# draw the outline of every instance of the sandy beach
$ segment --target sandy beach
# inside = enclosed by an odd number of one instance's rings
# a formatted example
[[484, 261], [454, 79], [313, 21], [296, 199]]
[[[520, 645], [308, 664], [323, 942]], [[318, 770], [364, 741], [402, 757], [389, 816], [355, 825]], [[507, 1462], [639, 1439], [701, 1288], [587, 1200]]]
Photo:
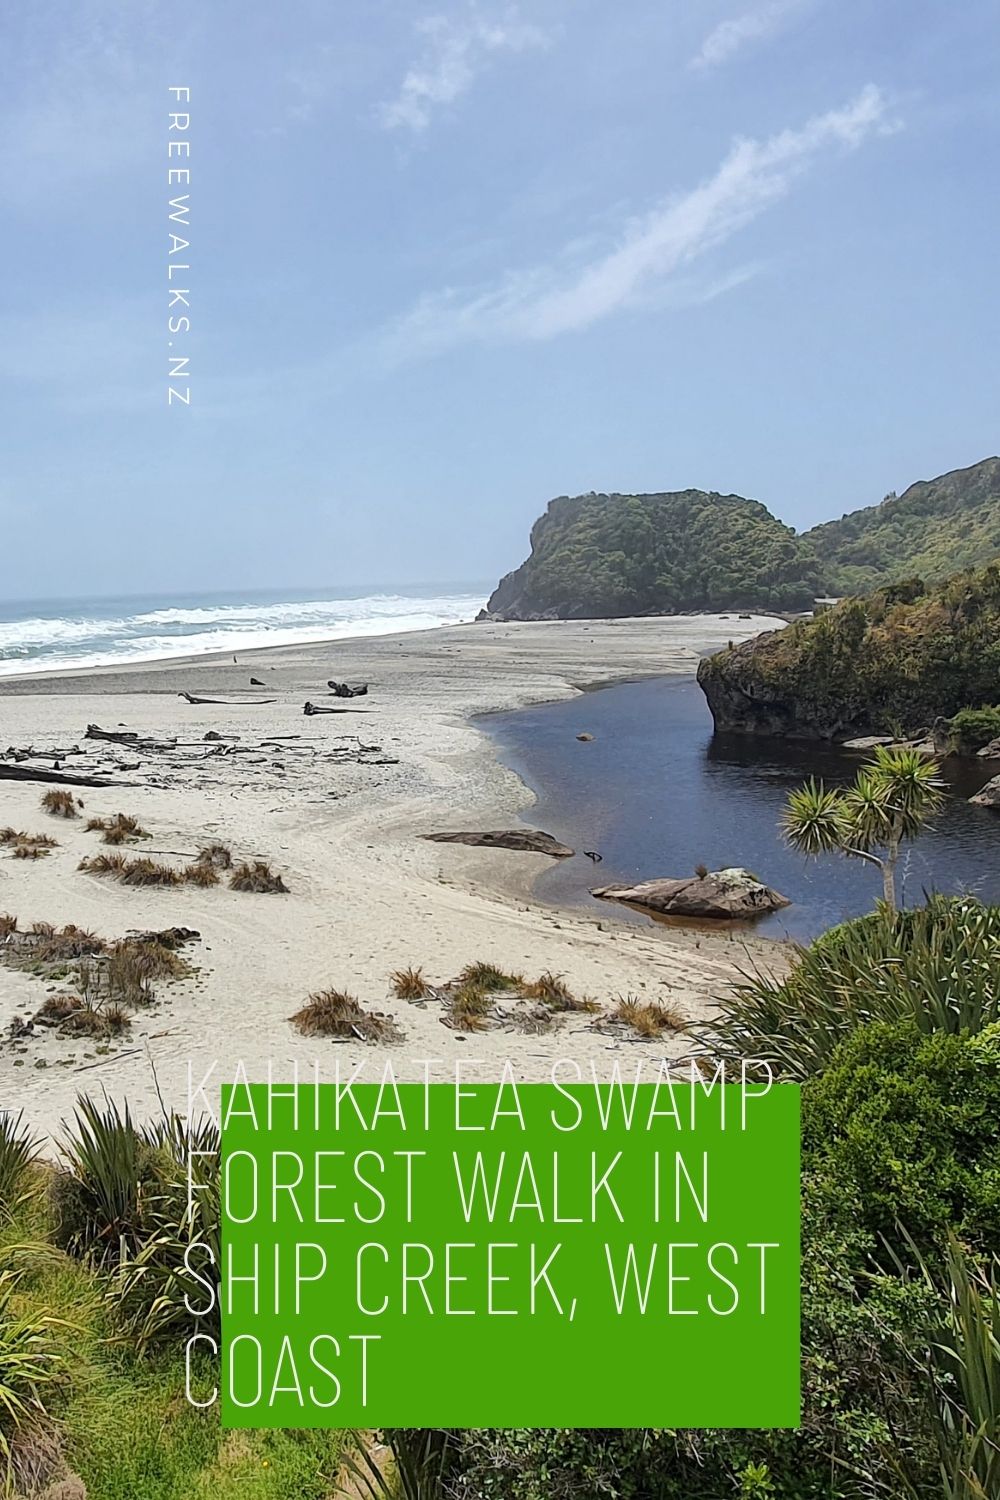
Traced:
[[[698, 616], [615, 621], [482, 624], [225, 656], [0, 680], [0, 746], [82, 752], [59, 757], [63, 770], [112, 776], [119, 786], [80, 790], [85, 813], [72, 821], [52, 818], [40, 809], [42, 784], [0, 782], [0, 824], [54, 836], [59, 844], [47, 858], [21, 861], [0, 852], [0, 911], [16, 915], [23, 930], [35, 922], [73, 923], [113, 939], [133, 930], [186, 926], [202, 935], [187, 951], [196, 973], [157, 989], [157, 1003], [136, 1015], [128, 1036], [106, 1045], [41, 1028], [15, 1044], [7, 1035], [14, 1017], [30, 1018], [46, 996], [44, 982], [0, 964], [0, 1105], [24, 1108], [32, 1126], [56, 1136], [78, 1093], [106, 1091], [142, 1117], [159, 1110], [157, 1086], [169, 1107], [186, 1108], [189, 1061], [198, 1079], [218, 1059], [212, 1085], [232, 1077], [238, 1059], [251, 1077], [287, 1078], [317, 1061], [325, 1077], [363, 1062], [365, 1078], [377, 1077], [390, 1054], [398, 1076], [451, 1077], [460, 1058], [469, 1077], [495, 1077], [507, 1059], [520, 1079], [546, 1077], [555, 1058], [571, 1058], [606, 1073], [616, 1060], [628, 1070], [688, 1050], [683, 1035], [641, 1046], [594, 1030], [589, 1015], [572, 1015], [550, 1035], [527, 1035], [500, 1028], [468, 1036], [441, 1025], [441, 1006], [390, 999], [389, 974], [410, 965], [443, 982], [477, 959], [532, 976], [547, 970], [562, 974], [572, 990], [608, 1005], [626, 993], [671, 1003], [691, 1019], [703, 1015], [748, 957], [781, 964], [781, 949], [760, 939], [624, 923], [611, 907], [571, 911], [546, 906], [530, 893], [545, 856], [429, 843], [420, 834], [531, 824], [531, 792], [495, 756], [490, 740], [470, 720], [478, 714], [571, 697], [595, 685], [694, 669], [700, 653], [778, 624], [771, 619]], [[283, 875], [289, 895], [244, 894], [225, 887], [133, 888], [77, 870], [82, 857], [101, 852], [100, 834], [84, 831], [88, 817], [134, 814], [151, 836], [132, 852], [180, 865], [213, 840], [228, 844], [237, 859], [264, 858]], [[391, 1049], [300, 1038], [287, 1020], [312, 992], [333, 986], [351, 992], [368, 1009], [392, 1014], [406, 1039]], [[169, 755], [84, 739], [88, 724], [179, 744]], [[370, 683], [368, 696], [338, 704], [326, 687], [327, 679]], [[256, 699], [245, 706], [187, 703], [182, 694]], [[355, 712], [305, 716], [305, 700]], [[586, 702], [581, 697], [579, 731], [587, 730]]]

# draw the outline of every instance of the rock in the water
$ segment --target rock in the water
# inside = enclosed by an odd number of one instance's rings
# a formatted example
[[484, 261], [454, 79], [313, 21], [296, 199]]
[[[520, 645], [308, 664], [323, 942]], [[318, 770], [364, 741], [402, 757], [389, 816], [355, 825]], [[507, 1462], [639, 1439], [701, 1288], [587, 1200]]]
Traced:
[[843, 741], [841, 746], [846, 749], [858, 751], [868, 751], [881, 746], [889, 746], [897, 743], [892, 736], [885, 736], [871, 735]]
[[969, 799], [970, 804], [986, 807], [1000, 812], [1000, 774], [985, 784], [980, 791]]
[[583, 742], [590, 742], [594, 740], [593, 734], [588, 732], [581, 732], [576, 735], [576, 740]]
[[728, 919], [749, 918], [767, 914], [790, 904], [789, 900], [741, 868], [731, 868], [688, 878], [651, 880], [632, 886], [609, 886], [593, 889], [592, 895], [642, 906], [665, 915]]
[[574, 855], [574, 850], [560, 842], [546, 832], [524, 828], [509, 830], [474, 832], [441, 832], [422, 836], [430, 841], [445, 843], [460, 843], [476, 847], [499, 848], [544, 854], [559, 858], [565, 858]]
[[986, 759], [1000, 759], [1000, 736], [977, 751], [977, 758]]

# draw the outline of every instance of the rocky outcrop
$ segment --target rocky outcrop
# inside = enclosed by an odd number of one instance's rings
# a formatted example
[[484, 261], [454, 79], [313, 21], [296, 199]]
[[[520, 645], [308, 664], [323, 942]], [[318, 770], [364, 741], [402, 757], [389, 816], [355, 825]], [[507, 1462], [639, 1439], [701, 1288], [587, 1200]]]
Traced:
[[985, 784], [977, 794], [968, 799], [971, 804], [988, 808], [994, 811], [1000, 812], [1000, 774]]
[[[979, 572], [958, 574], [934, 590], [915, 580], [883, 589], [867, 598], [847, 598], [814, 618], [797, 621], [782, 630], [764, 633], [702, 660], [697, 674], [718, 730], [840, 741], [868, 737], [912, 740], [934, 724], [936, 742], [941, 736], [941, 720], [965, 721], [969, 707], [991, 702], [996, 693], [995, 650], [1000, 628], [1000, 565], [994, 564]], [[930, 741], [920, 748], [933, 753]]]
[[687, 878], [650, 880], [633, 886], [613, 885], [592, 889], [593, 896], [643, 907], [663, 915], [717, 919], [750, 919], [770, 913], [789, 905], [789, 900], [766, 885], [748, 871], [734, 867]]
[[528, 829], [472, 832], [440, 832], [424, 835], [425, 840], [441, 843], [456, 843], [485, 848], [498, 848], [543, 854], [558, 858], [571, 857], [575, 851], [544, 831]]

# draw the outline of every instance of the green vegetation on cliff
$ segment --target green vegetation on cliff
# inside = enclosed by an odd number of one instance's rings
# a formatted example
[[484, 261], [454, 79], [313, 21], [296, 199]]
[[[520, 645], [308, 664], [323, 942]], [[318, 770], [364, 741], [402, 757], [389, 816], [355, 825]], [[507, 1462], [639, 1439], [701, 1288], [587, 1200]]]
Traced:
[[531, 531], [531, 557], [503, 579], [487, 605], [491, 614], [517, 618], [586, 618], [721, 609], [809, 610], [821, 586], [821, 570], [812, 548], [756, 501], [689, 490], [675, 493], [640, 495], [591, 495], [553, 500]]
[[933, 589], [916, 580], [881, 589], [867, 598], [849, 598], [816, 617], [736, 645], [700, 663], [698, 674], [718, 729], [832, 739], [868, 734], [927, 731], [937, 718], [995, 703], [1000, 675], [1000, 564], [959, 574]]
[[934, 583], [959, 570], [982, 566], [1000, 556], [1000, 458], [992, 457], [970, 467], [911, 485], [901, 496], [889, 495], [880, 505], [863, 509], [816, 527], [803, 535], [821, 560], [828, 591], [833, 594], [863, 593], [889, 582], [915, 575]]
[[510, 619], [611, 617], [705, 610], [809, 611], [817, 596], [861, 593], [916, 576], [935, 584], [958, 570], [988, 565], [1000, 556], [1000, 458], [990, 458], [970, 467], [911, 485], [904, 493], [798, 535], [755, 500], [697, 490], [643, 495], [592, 494], [554, 499], [532, 529], [530, 557], [501, 581], [488, 603], [488, 613]]

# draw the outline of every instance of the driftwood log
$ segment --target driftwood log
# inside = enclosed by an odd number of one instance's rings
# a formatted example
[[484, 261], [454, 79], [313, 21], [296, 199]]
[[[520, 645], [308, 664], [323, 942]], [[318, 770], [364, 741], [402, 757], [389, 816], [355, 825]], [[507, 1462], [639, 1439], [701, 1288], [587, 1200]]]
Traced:
[[198, 696], [182, 691], [179, 695], [191, 705], [217, 705], [235, 707], [266, 705], [276, 703], [276, 699], [245, 698], [233, 699]]
[[26, 766], [22, 764], [12, 765], [0, 762], [0, 780], [49, 783], [58, 785], [84, 787], [105, 787], [114, 786], [121, 787], [129, 784], [103, 777], [67, 773]]
[[84, 735], [86, 739], [119, 744], [134, 750], [141, 749], [164, 751], [176, 748], [176, 740], [160, 741], [142, 738], [138, 733], [127, 731], [105, 731], [95, 724], [88, 724]]
[[303, 711], [305, 715], [310, 716], [321, 714], [366, 713], [368, 709], [357, 709], [347, 708], [331, 705], [316, 705], [308, 701], [304, 705]]
[[352, 686], [346, 683], [341, 683], [334, 680], [329, 680], [327, 685], [335, 696], [343, 698], [350, 698], [368, 695], [368, 683]]

